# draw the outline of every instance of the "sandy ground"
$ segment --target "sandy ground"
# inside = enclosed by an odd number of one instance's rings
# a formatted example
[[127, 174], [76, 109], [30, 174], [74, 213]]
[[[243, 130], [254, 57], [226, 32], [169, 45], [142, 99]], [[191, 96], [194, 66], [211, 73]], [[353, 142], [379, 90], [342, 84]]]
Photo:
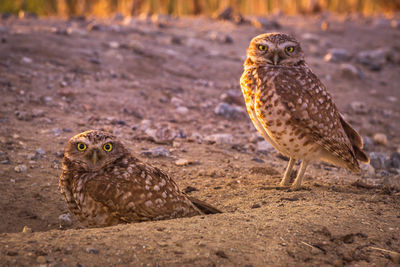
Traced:
[[[11, 18], [0, 20], [0, 126], [0, 266], [29, 266], [42, 264], [52, 266], [106, 266], [110, 265], [169, 266], [394, 266], [400, 262], [398, 254], [381, 251], [377, 248], [400, 253], [400, 195], [396, 184], [400, 179], [391, 157], [400, 146], [400, 78], [400, 30], [384, 20], [347, 17], [277, 17], [280, 28], [257, 28], [250, 24], [237, 25], [229, 21], [218, 21], [206, 18], [189, 18], [175, 19], [160, 17], [154, 20], [111, 21], [38, 19], [21, 19]], [[244, 110], [238, 82], [246, 49], [251, 38], [260, 33], [276, 30], [293, 34], [302, 41], [308, 63], [328, 87], [341, 111], [366, 140], [367, 152], [383, 155], [385, 162], [375, 168], [364, 167], [363, 174], [351, 174], [345, 170], [317, 162], [309, 167], [305, 177], [305, 190], [297, 191], [269, 189], [278, 183], [288, 161], [271, 149], [262, 149], [262, 141]], [[64, 145], [71, 136], [88, 129], [102, 129], [114, 132], [142, 159], [163, 169], [173, 176], [181, 189], [223, 210], [222, 214], [84, 230], [72, 215], [72, 226], [60, 228], [59, 216], [69, 211], [57, 188]], [[331, 48], [344, 48], [350, 55], [347, 63], [358, 69], [357, 75], [348, 74], [340, 63], [323, 61], [325, 55]], [[386, 49], [385, 60], [378, 68], [357, 63], [357, 53], [375, 49]], [[176, 138], [154, 141], [147, 129], [166, 130]], [[230, 113], [219, 115], [214, 111], [222, 101], [236, 108]], [[141, 153], [155, 148], [168, 151], [168, 156], [151, 157]], [[228, 138], [213, 143], [208, 140], [215, 134], [228, 134]], [[384, 132], [388, 142], [373, 141], [373, 135]], [[184, 166], [175, 165], [176, 159], [187, 159], [191, 164]], [[327, 30], [321, 29], [321, 23], [329, 26]]]

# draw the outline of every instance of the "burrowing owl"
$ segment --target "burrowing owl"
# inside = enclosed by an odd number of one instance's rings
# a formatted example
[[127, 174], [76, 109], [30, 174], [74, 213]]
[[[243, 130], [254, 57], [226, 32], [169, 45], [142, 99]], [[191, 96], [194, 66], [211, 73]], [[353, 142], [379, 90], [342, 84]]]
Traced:
[[292, 186], [295, 190], [301, 186], [302, 179], [308, 164], [315, 160], [321, 160], [356, 172], [360, 171], [358, 160], [369, 163], [369, 158], [362, 149], [363, 143], [360, 136], [341, 115], [324, 85], [305, 63], [302, 49], [298, 41], [289, 35], [281, 33], [260, 34], [253, 38], [247, 51], [247, 58], [244, 64], [244, 70], [240, 82], [249, 115], [255, 126], [264, 138], [277, 150], [290, 158], [280, 186], [288, 186], [293, 166], [296, 160], [302, 160], [298, 174]]
[[205, 213], [218, 213], [219, 211], [203, 202], [187, 196], [179, 190], [175, 182], [165, 173], [159, 169], [142, 162], [133, 156], [117, 138], [109, 133], [98, 131], [86, 131], [71, 138], [66, 145], [62, 165], [62, 173], [59, 180], [60, 189], [66, 200], [69, 208], [83, 223], [89, 226], [106, 226], [126, 222], [132, 222], [194, 216]]

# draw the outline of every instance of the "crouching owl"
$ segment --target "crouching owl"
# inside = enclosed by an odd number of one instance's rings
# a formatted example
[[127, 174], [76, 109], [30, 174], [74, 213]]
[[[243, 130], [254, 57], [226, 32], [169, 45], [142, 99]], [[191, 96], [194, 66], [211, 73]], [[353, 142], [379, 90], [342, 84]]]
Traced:
[[106, 132], [91, 130], [79, 134], [71, 138], [66, 145], [62, 165], [62, 173], [59, 179], [60, 191], [64, 196], [70, 210], [74, 214], [87, 226], [108, 226], [123, 223], [168, 219], [214, 213], [221, 213], [217, 209], [199, 200], [188, 196], [179, 190], [175, 182], [168, 175], [158, 168], [142, 162], [134, 156], [130, 152], [114, 135]]

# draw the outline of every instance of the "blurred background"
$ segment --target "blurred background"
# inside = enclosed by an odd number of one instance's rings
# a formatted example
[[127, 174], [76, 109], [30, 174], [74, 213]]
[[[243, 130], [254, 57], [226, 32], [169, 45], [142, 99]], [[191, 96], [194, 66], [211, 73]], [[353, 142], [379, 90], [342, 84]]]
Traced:
[[127, 16], [132, 15], [137, 15], [143, 13], [162, 13], [180, 16], [185, 15], [212, 15], [217, 11], [225, 8], [229, 6], [234, 8], [236, 11], [246, 15], [266, 15], [281, 12], [285, 14], [309, 14], [327, 11], [344, 14], [356, 12], [366, 15], [383, 14], [390, 15], [400, 11], [400, 0], [0, 0], [0, 12], [5, 13], [10, 13], [29, 12], [41, 16], [61, 16], [61, 17], [86, 15], [94, 15], [100, 17], [107, 17], [117, 13]]

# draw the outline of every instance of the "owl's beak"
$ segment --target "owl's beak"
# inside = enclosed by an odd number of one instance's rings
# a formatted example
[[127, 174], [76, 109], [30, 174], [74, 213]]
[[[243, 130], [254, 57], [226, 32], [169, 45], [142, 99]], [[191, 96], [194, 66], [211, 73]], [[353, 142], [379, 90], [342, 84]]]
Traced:
[[276, 65], [278, 64], [280, 60], [279, 61], [280, 58], [278, 54], [279, 53], [275, 53], [273, 56], [273, 64]]
[[97, 150], [94, 150], [92, 156], [92, 161], [95, 166], [98, 161], [98, 159]]

